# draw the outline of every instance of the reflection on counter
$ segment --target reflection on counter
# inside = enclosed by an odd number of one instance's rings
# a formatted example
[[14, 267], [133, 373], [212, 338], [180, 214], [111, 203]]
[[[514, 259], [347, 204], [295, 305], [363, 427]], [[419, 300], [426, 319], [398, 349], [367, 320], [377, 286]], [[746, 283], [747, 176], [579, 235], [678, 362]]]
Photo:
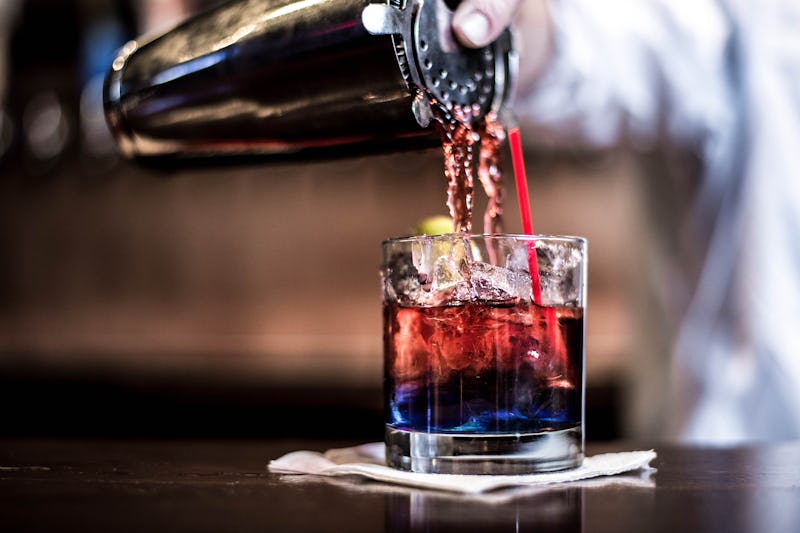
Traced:
[[392, 494], [386, 497], [386, 532], [397, 533], [420, 531], [435, 532], [455, 530], [469, 524], [470, 531], [520, 532], [520, 526], [542, 532], [582, 532], [582, 494], [580, 489], [565, 488], [558, 490], [543, 491], [527, 499], [523, 503], [507, 502], [499, 506], [489, 498], [470, 501], [444, 496], [417, 492]]
[[614, 519], [625, 531], [636, 530], [643, 514], [653, 512], [657, 470], [647, 470], [554, 485], [506, 487], [475, 494], [452, 493], [440, 490], [413, 488], [351, 476], [280, 475], [279, 481], [296, 489], [333, 485], [354, 498], [381, 495], [384, 501], [385, 531], [394, 532], [424, 531], [429, 532], [462, 531], [466, 528], [471, 531], [585, 531], [586, 510], [605, 512], [600, 495], [609, 493], [609, 489], [636, 495], [637, 508], [642, 512], [628, 516], [615, 514]]

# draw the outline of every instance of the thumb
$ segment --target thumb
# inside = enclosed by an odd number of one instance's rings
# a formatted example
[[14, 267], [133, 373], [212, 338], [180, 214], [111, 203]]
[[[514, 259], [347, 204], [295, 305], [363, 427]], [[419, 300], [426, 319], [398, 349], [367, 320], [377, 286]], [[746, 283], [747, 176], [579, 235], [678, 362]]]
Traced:
[[457, 39], [462, 45], [473, 48], [483, 47], [494, 41], [510, 24], [514, 14], [521, 0], [463, 0], [455, 11], [452, 23], [453, 31]]

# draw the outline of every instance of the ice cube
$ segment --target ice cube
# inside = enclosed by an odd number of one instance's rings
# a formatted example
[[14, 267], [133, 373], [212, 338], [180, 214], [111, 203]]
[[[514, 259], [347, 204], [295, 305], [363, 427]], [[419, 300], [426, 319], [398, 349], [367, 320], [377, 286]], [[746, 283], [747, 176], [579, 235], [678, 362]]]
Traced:
[[434, 264], [436, 257], [434, 256], [432, 242], [430, 239], [419, 239], [421, 240], [414, 241], [411, 246], [413, 266], [416, 268], [418, 272], [427, 276], [428, 275], [432, 274]]
[[419, 273], [412, 263], [412, 258], [409, 254], [399, 253], [393, 255], [388, 262], [381, 274], [384, 288], [384, 297], [387, 301], [400, 303], [402, 305], [410, 305], [418, 302], [423, 291], [423, 285], [420, 279]]
[[540, 243], [537, 247], [542, 295], [542, 300], [551, 305], [568, 305], [580, 301], [582, 286], [582, 252], [561, 242]]
[[471, 261], [473, 250], [470, 245], [469, 238], [460, 234], [448, 234], [419, 239], [412, 243], [412, 249], [413, 263], [419, 272], [428, 274], [432, 273], [437, 261], [442, 257], [449, 257], [453, 263], [458, 264], [464, 261]]
[[529, 253], [536, 253], [533, 247], [528, 248], [528, 242], [521, 242], [512, 248], [506, 259], [506, 266], [511, 270], [517, 272], [529, 272]]
[[451, 289], [456, 285], [460, 283], [464, 283], [464, 276], [461, 271], [460, 261], [456, 261], [452, 256], [441, 256], [436, 259], [433, 269], [432, 286], [432, 290], [437, 291], [447, 291]]
[[498, 302], [508, 301], [517, 298], [517, 282], [515, 273], [505, 268], [491, 265], [487, 263], [475, 262], [470, 265], [470, 282], [473, 296], [476, 300]]
[[471, 250], [468, 237], [458, 234], [449, 234], [416, 240], [411, 247], [412, 262], [417, 272], [418, 278], [421, 282], [422, 293], [417, 295], [417, 303], [421, 305], [443, 305], [449, 303], [470, 300], [470, 290], [466, 266], [471, 259]]
[[514, 294], [520, 299], [528, 302], [532, 301], [532, 280], [527, 270], [523, 271], [512, 271], [512, 280], [514, 287]]

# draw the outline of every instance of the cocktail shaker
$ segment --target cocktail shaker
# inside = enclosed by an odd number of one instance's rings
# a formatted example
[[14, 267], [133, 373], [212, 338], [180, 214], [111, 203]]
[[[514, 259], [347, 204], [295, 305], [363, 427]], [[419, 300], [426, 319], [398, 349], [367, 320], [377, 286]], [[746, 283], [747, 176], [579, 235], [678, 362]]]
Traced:
[[446, 110], [455, 106], [470, 107], [473, 119], [478, 121], [488, 112], [499, 109], [509, 99], [516, 68], [509, 31], [484, 49], [465, 49], [457, 44], [449, 26], [457, 0], [393, 0], [376, 4], [366, 0], [235, 0], [197, 15], [160, 36], [133, 40], [121, 48], [105, 80], [104, 101], [107, 120], [123, 155], [151, 160], [230, 157], [261, 158], [335, 156], [441, 145], [432, 120], [431, 98]]

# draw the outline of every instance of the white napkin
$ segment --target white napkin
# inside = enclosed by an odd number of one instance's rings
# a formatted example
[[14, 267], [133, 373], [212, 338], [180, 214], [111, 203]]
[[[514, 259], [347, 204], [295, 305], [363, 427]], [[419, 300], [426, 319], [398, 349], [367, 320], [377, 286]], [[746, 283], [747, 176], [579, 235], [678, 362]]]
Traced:
[[281, 474], [307, 474], [323, 476], [359, 476], [388, 483], [468, 494], [478, 494], [503, 487], [538, 486], [582, 480], [603, 476], [609, 476], [642, 469], [650, 469], [649, 464], [656, 456], [655, 450], [609, 453], [586, 457], [580, 467], [565, 471], [520, 475], [477, 475], [431, 474], [402, 471], [386, 466], [384, 458], [384, 443], [377, 442], [349, 448], [332, 449], [324, 453], [309, 451], [292, 452], [269, 462], [268, 471]]

